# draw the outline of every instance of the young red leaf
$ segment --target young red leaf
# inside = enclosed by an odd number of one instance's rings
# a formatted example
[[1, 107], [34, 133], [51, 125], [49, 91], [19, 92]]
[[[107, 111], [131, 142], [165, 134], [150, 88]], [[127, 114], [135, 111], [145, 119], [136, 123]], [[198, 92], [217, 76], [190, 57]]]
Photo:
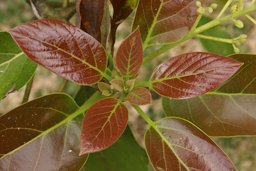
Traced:
[[80, 21], [80, 28], [85, 31], [89, 34], [96, 38], [99, 41], [101, 41], [101, 25], [103, 20], [104, 12], [104, 6], [105, 0], [78, 0], [76, 3], [78, 16]]
[[131, 103], [131, 104], [138, 105], [143, 105], [150, 104], [152, 100], [152, 98], [151, 94], [149, 90], [145, 88], [135, 88], [127, 95], [126, 100], [127, 101]]
[[125, 130], [128, 120], [128, 111], [126, 107], [118, 100], [114, 98], [106, 98], [96, 103], [88, 110], [84, 119], [81, 137], [80, 152], [81, 155], [89, 153], [97, 152], [103, 150], [107, 148], [116, 142]]
[[236, 170], [234, 166], [230, 160], [216, 144], [205, 134], [196, 127], [190, 123], [184, 120], [175, 118], [165, 118], [156, 123], [155, 128], [150, 127], [146, 133], [145, 138], [145, 143], [147, 152], [150, 159], [156, 171], [176, 171], [181, 170], [188, 171], [197, 170], [204, 171], [208, 170], [217, 171], [234, 171]]
[[193, 53], [189, 53], [174, 57], [165, 62], [156, 68], [152, 76], [151, 81], [153, 89], [159, 94], [168, 97], [180, 99], [184, 99], [193, 97], [201, 95], [217, 87], [232, 76], [240, 67], [242, 64], [236, 60], [209, 53], [199, 52], [195, 52]]
[[138, 73], [143, 61], [143, 53], [142, 42], [140, 33], [139, 28], [132, 33], [123, 41], [118, 50], [114, 60], [115, 60], [115, 65], [117, 69], [122, 75], [128, 79], [133, 78], [135, 78], [138, 74]]
[[134, 30], [139, 25], [142, 34], [142, 38], [147, 44], [152, 41], [163, 42], [175, 41], [181, 38], [186, 34], [187, 34], [190, 29], [194, 23], [198, 15], [197, 12], [196, 0], [188, 0], [184, 1], [178, 0], [140, 0], [137, 10], [133, 26]]
[[70, 24], [61, 21], [55, 20], [38, 20], [29, 23], [23, 24], [11, 30], [11, 34], [19, 45], [29, 58], [66, 79], [71, 80], [77, 83], [85, 85], [89, 84], [93, 84], [101, 80], [105, 70], [107, 62], [107, 58], [104, 50], [100, 43], [92, 37], [78, 28]]

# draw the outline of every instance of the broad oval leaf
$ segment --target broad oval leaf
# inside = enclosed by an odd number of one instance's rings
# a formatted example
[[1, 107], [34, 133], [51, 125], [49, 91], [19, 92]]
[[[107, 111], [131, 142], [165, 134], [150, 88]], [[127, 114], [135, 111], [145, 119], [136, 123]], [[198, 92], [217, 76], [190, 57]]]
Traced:
[[139, 25], [142, 34], [142, 38], [146, 45], [151, 44], [154, 42], [166, 42], [175, 41], [181, 38], [186, 34], [187, 34], [190, 29], [193, 25], [197, 17], [197, 8], [195, 4], [197, 0], [188, 0], [184, 1], [178, 0], [140, 0], [137, 10], [134, 22], [133, 29], [137, 28]]
[[236, 60], [209, 53], [199, 52], [195, 52], [193, 53], [189, 53], [174, 57], [165, 62], [156, 68], [153, 74], [151, 79], [152, 87], [158, 94], [172, 98], [183, 99], [189, 98], [203, 94], [215, 88], [216, 88], [227, 80], [239, 69], [242, 64]]
[[13, 91], [18, 90], [24, 86], [31, 78], [34, 73], [36, 68], [36, 64], [27, 58], [25, 54], [21, 51], [9, 33], [5, 32], [0, 32], [0, 86], [0, 99], [1, 99], [9, 93]]
[[76, 6], [79, 19], [80, 23], [80, 28], [85, 31], [89, 34], [93, 36], [95, 38], [100, 42], [101, 40], [101, 25], [103, 20], [104, 12], [104, 6], [105, 0], [78, 0]]
[[117, 53], [114, 60], [115, 60], [115, 65], [117, 70], [127, 79], [134, 78], [138, 75], [138, 73], [143, 61], [143, 53], [142, 42], [139, 29], [137, 29], [126, 38], [122, 43], [118, 49]]
[[202, 96], [190, 99], [184, 100], [178, 100], [163, 98], [163, 107], [165, 111], [168, 116], [175, 116], [184, 118], [192, 122], [199, 127], [209, 135], [214, 136], [224, 136], [247, 135], [256, 135], [256, 110], [255, 106], [256, 102], [256, 95], [243, 94], [211, 93]]
[[101, 100], [93, 105], [87, 112], [83, 122], [83, 126], [81, 135], [80, 154], [84, 154], [96, 152], [106, 149], [117, 141], [124, 131], [126, 127], [128, 120], [128, 111], [126, 107], [121, 103], [121, 101], [114, 98], [108, 98]]
[[139, 88], [134, 88], [127, 96], [125, 100], [131, 103], [131, 104], [138, 105], [143, 105], [150, 104], [152, 102], [152, 98], [151, 94], [149, 90], [145, 88], [137, 87]]
[[86, 164], [84, 168], [84, 171], [106, 171], [106, 168], [111, 169], [111, 171], [148, 171], [148, 165], [149, 161], [144, 149], [141, 148], [135, 140], [129, 128], [127, 126], [127, 128], [123, 134], [120, 138], [114, 145], [107, 149], [103, 151], [97, 153], [91, 154], [90, 155]]
[[39, 171], [52, 170], [79, 170], [83, 165], [86, 160], [87, 156], [79, 157], [79, 143], [81, 119], [67, 121], [67, 124], [60, 124], [69, 117], [69, 115], [75, 112], [78, 108], [74, 101], [69, 96], [62, 94], [54, 94], [42, 97], [27, 103], [15, 109], [0, 117], [0, 170], [17, 170], [22, 171], [35, 170]]
[[145, 143], [147, 152], [150, 159], [156, 171], [176, 171], [180, 170], [185, 171], [200, 170], [204, 171], [208, 170], [221, 171], [234, 171], [236, 170], [234, 166], [230, 160], [223, 152], [209, 137], [196, 127], [190, 123], [184, 120], [176, 118], [164, 118], [156, 123], [155, 128], [150, 127], [145, 136]]
[[107, 62], [107, 58], [104, 50], [100, 43], [92, 37], [78, 28], [70, 24], [61, 21], [55, 20], [39, 20], [23, 24], [11, 30], [11, 33], [14, 38], [26, 55], [34, 61], [59, 75], [67, 79], [83, 85], [93, 84], [101, 80], [105, 70]]

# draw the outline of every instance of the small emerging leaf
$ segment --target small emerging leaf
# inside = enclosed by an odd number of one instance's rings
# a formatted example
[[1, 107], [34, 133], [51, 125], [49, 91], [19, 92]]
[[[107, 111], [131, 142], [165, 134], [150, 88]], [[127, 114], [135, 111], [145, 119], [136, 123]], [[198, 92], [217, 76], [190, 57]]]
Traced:
[[118, 100], [114, 98], [106, 98], [94, 104], [87, 112], [83, 122], [83, 126], [82, 130], [80, 148], [80, 155], [84, 154], [96, 152], [106, 149], [117, 141], [124, 131], [126, 127], [128, 120], [128, 111], [126, 107]]
[[155, 91], [159, 94], [165, 96], [178, 99], [184, 99], [193, 97], [201, 95], [211, 90], [216, 88], [227, 80], [240, 68], [242, 64], [236, 60], [209, 53], [199, 52], [195, 52], [193, 53], [189, 53], [174, 57], [165, 62], [156, 68], [152, 76], [152, 86]]
[[146, 133], [145, 138], [145, 143], [147, 152], [150, 159], [156, 171], [179, 171], [177, 170], [188, 171], [197, 170], [204, 171], [208, 170], [215, 171], [234, 171], [236, 170], [234, 166], [230, 160], [216, 144], [205, 134], [196, 127], [190, 123], [184, 120], [175, 118], [164, 118], [156, 123], [155, 128], [150, 127]]
[[107, 63], [107, 58], [104, 50], [100, 43], [92, 37], [78, 28], [72, 25], [62, 21], [54, 20], [39, 20], [23, 24], [11, 30], [11, 34], [19, 45], [29, 58], [57, 74], [67, 79], [83, 85], [93, 84], [101, 80], [105, 71]]
[[135, 88], [127, 95], [126, 100], [127, 101], [131, 103], [131, 104], [138, 105], [143, 105], [150, 104], [152, 102], [152, 98], [151, 94], [149, 90], [145, 88]]
[[116, 68], [121, 74], [123, 76], [128, 79], [133, 78], [135, 78], [138, 74], [140, 68], [142, 64], [143, 58], [143, 53], [142, 42], [140, 33], [139, 28], [132, 33], [123, 41], [118, 50], [114, 60], [115, 60], [115, 64]]

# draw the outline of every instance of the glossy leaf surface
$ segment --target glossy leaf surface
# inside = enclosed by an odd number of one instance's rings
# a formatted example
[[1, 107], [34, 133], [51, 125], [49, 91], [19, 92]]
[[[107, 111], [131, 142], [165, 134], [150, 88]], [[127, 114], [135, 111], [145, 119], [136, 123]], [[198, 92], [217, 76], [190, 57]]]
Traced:
[[[232, 45], [230, 44], [215, 41], [211, 40], [201, 39], [200, 40], [205, 50], [212, 53], [221, 55], [226, 56], [231, 55], [235, 53]], [[203, 35], [217, 37], [230, 39], [232, 38], [227, 29], [223, 26], [217, 26], [200, 33]], [[200, 26], [209, 22], [212, 21], [210, 18], [206, 17], [202, 17], [202, 18], [199, 23], [199, 27]]]
[[255, 67], [256, 63], [255, 55], [248, 55], [238, 54], [230, 57], [232, 58], [244, 63], [244, 64], [234, 76], [222, 86], [218, 89], [216, 93], [210, 93], [201, 97], [191, 99], [187, 100], [175, 100], [163, 99], [163, 106], [165, 111], [167, 115], [172, 116], [176, 116], [184, 118], [189, 120], [198, 126], [210, 135], [219, 136], [249, 135], [255, 135], [256, 133], [255, 121], [256, 111], [254, 106], [256, 95], [255, 96], [256, 88], [255, 90], [256, 83], [255, 79], [256, 73]]
[[102, 76], [106, 68], [107, 61], [105, 52], [99, 42], [89, 35], [76, 27], [70, 24], [61, 21], [55, 20], [39, 20], [24, 24], [23, 24], [11, 30], [12, 35], [21, 48], [31, 59], [50, 70], [63, 77], [67, 79], [75, 82], [81, 84], [93, 84], [97, 82], [102, 79]]
[[172, 58], [157, 67], [152, 76], [151, 81], [153, 89], [159, 94], [165, 96], [173, 98], [182, 99], [190, 98], [196, 96], [198, 96], [211, 90], [216, 88], [227, 80], [239, 69], [242, 64], [236, 60], [209, 53], [200, 52], [191, 53], [185, 54], [178, 56]]
[[131, 104], [138, 105], [143, 105], [150, 104], [152, 102], [152, 98], [151, 94], [149, 90], [145, 88], [135, 88], [127, 95], [126, 100], [127, 101], [131, 103]]
[[255, 107], [256, 99], [256, 95], [243, 95], [211, 93], [198, 97], [190, 99], [184, 100], [170, 100], [166, 98], [163, 99], [163, 106], [165, 111], [168, 116], [175, 116], [184, 118], [192, 122], [199, 127], [209, 135], [214, 136], [223, 136], [246, 135], [256, 135], [256, 111]]
[[190, 29], [194, 23], [197, 17], [197, 8], [195, 4], [196, 0], [188, 0], [184, 1], [178, 0], [140, 0], [137, 11], [133, 27], [134, 29], [139, 25], [142, 35], [142, 39], [148, 44], [155, 42], [166, 42], [175, 41], [181, 38], [186, 34], [187, 34]]
[[144, 150], [138, 145], [133, 136], [129, 128], [127, 128], [123, 135], [120, 138], [114, 145], [107, 149], [98, 153], [90, 154], [88, 161], [86, 163], [84, 171], [106, 171], [106, 169], [113, 171], [120, 171], [120, 167], [122, 171], [148, 171], [148, 159], [146, 154]]
[[230, 160], [216, 144], [205, 134], [196, 127], [187, 121], [175, 118], [166, 118], [159, 121], [156, 125], [156, 129], [151, 127], [146, 133], [145, 138], [145, 143], [147, 152], [150, 159], [156, 171], [187, 171], [204, 170], [232, 171], [236, 170]]
[[86, 160], [87, 156], [79, 157], [79, 147], [80, 125], [81, 127], [80, 119], [71, 121], [60, 127], [56, 127], [55, 125], [61, 122], [68, 117], [68, 115], [77, 110], [77, 106], [73, 100], [69, 96], [62, 94], [52, 94], [29, 102], [19, 107], [0, 117], [0, 170], [15, 170], [24, 171], [35, 170], [39, 171], [52, 170], [79, 170]]
[[5, 32], [0, 32], [0, 86], [0, 99], [1, 99], [9, 93], [13, 91], [18, 90], [26, 84], [32, 76], [33, 75], [36, 68], [36, 64], [30, 60], [24, 55], [10, 35], [9, 33]]
[[104, 6], [105, 0], [79, 0], [75, 3], [77, 3], [77, 12], [79, 17], [80, 23], [80, 28], [85, 31], [89, 34], [93, 36], [95, 38], [100, 42], [101, 40], [101, 25], [103, 20], [104, 10]]
[[140, 33], [139, 28], [132, 33], [123, 41], [118, 50], [115, 59], [115, 65], [118, 71], [127, 79], [134, 78], [138, 75], [138, 73], [143, 61], [143, 53], [142, 42]]
[[96, 152], [103, 150], [115, 143], [125, 130], [128, 120], [128, 111], [126, 107], [118, 100], [114, 98], [108, 98], [101, 100], [93, 105], [87, 112], [83, 122], [83, 126], [81, 136], [80, 154], [84, 154]]
[[255, 70], [256, 64], [256, 55], [251, 55], [241, 54], [237, 54], [239, 55], [234, 55], [229, 58], [231, 58], [241, 62], [244, 63], [237, 73], [227, 82], [218, 89], [218, 92], [229, 93], [233, 93], [252, 94], [256, 94], [256, 68]]

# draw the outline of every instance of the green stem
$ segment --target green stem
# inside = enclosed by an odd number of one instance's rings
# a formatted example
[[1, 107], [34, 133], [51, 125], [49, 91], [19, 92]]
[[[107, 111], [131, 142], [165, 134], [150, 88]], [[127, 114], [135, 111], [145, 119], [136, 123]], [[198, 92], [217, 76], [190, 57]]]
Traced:
[[252, 23], [256, 25], [256, 20], [252, 17], [250, 15], [246, 15], [246, 16]]
[[220, 42], [229, 44], [233, 44], [233, 40], [231, 39], [220, 38], [218, 37], [208, 36], [199, 34], [195, 36], [198, 38], [209, 40]]
[[23, 98], [22, 103], [22, 104], [28, 102], [31, 91], [33, 85], [34, 75], [28, 83], [27, 83]]
[[225, 12], [233, 1], [234, 0], [228, 0], [224, 7], [222, 9], [218, 16], [215, 18], [220, 18]]
[[135, 105], [133, 105], [133, 107], [140, 115], [149, 125], [155, 129], [157, 129], [156, 126], [155, 122], [150, 119], [147, 115], [139, 106]]
[[150, 81], [146, 81], [136, 80], [135, 85], [133, 86], [138, 87], [146, 87], [151, 88], [151, 82]]
[[149, 55], [145, 57], [144, 58], [144, 63], [151, 61], [154, 58], [160, 55], [182, 43], [194, 37], [198, 34], [210, 29], [232, 19], [238, 18], [238, 17], [246, 15], [256, 10], [256, 6], [251, 6], [234, 14], [219, 18], [205, 24], [206, 25], [201, 26], [194, 30], [194, 32], [192, 33], [186, 34], [188, 35], [176, 42], [171, 43], [163, 46], [159, 49]]

